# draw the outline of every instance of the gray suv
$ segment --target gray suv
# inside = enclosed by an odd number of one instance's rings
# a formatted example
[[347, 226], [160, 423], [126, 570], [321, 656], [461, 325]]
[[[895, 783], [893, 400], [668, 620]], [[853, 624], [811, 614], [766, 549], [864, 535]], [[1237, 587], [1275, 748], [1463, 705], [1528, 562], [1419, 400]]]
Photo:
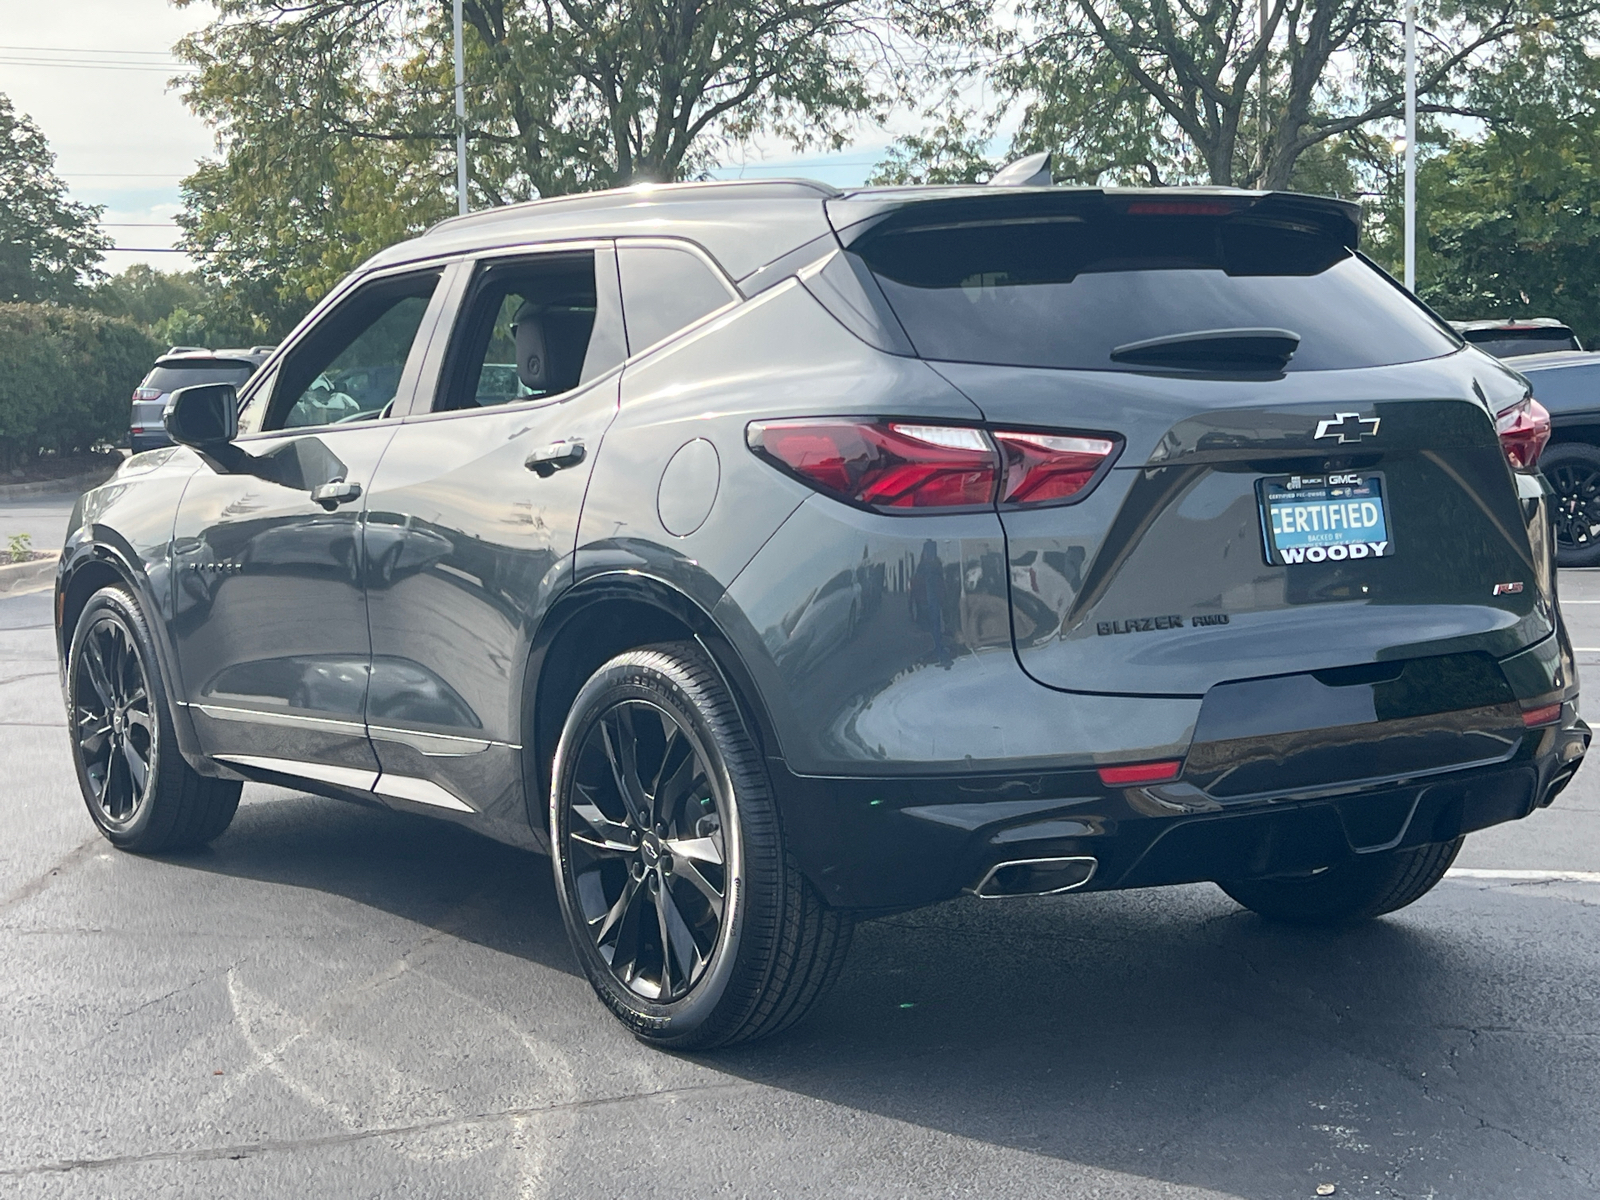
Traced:
[[173, 444], [162, 421], [172, 392], [184, 387], [212, 383], [226, 383], [242, 387], [275, 347], [257, 346], [247, 349], [228, 349], [212, 350], [195, 347], [173, 347], [157, 361], [133, 393], [129, 435], [129, 447], [135, 453]]
[[840, 972], [855, 921], [969, 894], [987, 900], [1208, 881], [1268, 919], [1318, 925], [1358, 923], [1412, 903], [1439, 881], [1470, 832], [1537, 812], [1573, 777], [1589, 741], [1558, 603], [1538, 455], [1549, 432], [1519, 375], [1464, 342], [1357, 251], [1360, 209], [1334, 199], [1216, 189], [834, 188], [797, 181], [687, 185], [567, 197], [454, 218], [373, 258], [334, 291], [247, 384], [183, 388], [166, 419], [178, 447], [137, 457], [79, 503], [60, 561], [56, 612], [73, 758], [89, 814], [108, 841], [133, 853], [201, 844], [224, 833], [248, 779], [439, 818], [547, 855], [576, 957], [603, 1003], [641, 1039], [681, 1049], [773, 1034], [800, 1019]]

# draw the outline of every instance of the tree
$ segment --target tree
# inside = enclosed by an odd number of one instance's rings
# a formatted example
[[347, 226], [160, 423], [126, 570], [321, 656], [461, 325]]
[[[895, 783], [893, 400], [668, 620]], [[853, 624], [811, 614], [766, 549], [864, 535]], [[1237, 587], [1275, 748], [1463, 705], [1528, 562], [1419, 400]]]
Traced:
[[[205, 274], [274, 334], [359, 259], [453, 211], [454, 138], [448, 0], [323, 0], [293, 7], [278, 0], [220, 0], [216, 20], [177, 49], [198, 68], [186, 91], [189, 104], [217, 127], [221, 158], [185, 181], [185, 243], [203, 260]], [[884, 50], [868, 0], [465, 0], [472, 194], [479, 206], [643, 181], [671, 181], [699, 174], [725, 149], [765, 131], [800, 144], [841, 145], [850, 121], [879, 103], [873, 72]]]
[[[1013, 23], [997, 22], [995, 0], [928, 0], [916, 15], [920, 28], [981, 40], [989, 55], [942, 72], [944, 82], [980, 72], [1021, 117], [1013, 152], [1056, 148], [1060, 174], [1080, 181], [1197, 182], [1270, 188], [1292, 187], [1308, 156], [1323, 183], [1359, 173], [1352, 168], [1390, 156], [1374, 127], [1402, 117], [1401, 5], [1375, 0], [1269, 0], [1264, 35], [1257, 0], [1021, 0]], [[1494, 120], [1499, 114], [1476, 93], [1478, 80], [1497, 75], [1536, 37], [1554, 54], [1575, 54], [1597, 35], [1597, 0], [1427, 0], [1419, 5], [1418, 78], [1419, 111]]]
[[[1600, 345], [1600, 58], [1562, 58], [1541, 53], [1535, 43], [1493, 86], [1506, 117], [1479, 140], [1458, 139], [1419, 167], [1418, 209], [1422, 231], [1418, 259], [1419, 294], [1445, 315], [1457, 319], [1535, 316], [1557, 316], [1576, 330], [1587, 346]], [[1388, 228], [1399, 222], [1398, 198], [1391, 198]]]
[[53, 300], [64, 301], [74, 298], [83, 286], [101, 276], [98, 266], [111, 242], [97, 224], [103, 208], [69, 201], [67, 185], [54, 172], [54, 157], [43, 134], [27, 115], [17, 113], [8, 97], [0, 93], [0, 302]]

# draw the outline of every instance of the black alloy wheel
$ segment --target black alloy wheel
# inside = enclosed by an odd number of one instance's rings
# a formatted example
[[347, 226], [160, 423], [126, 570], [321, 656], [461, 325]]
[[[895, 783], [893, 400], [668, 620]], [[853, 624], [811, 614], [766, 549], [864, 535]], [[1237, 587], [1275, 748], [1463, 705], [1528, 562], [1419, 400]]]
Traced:
[[645, 999], [667, 1003], [682, 998], [702, 978], [723, 932], [729, 878], [737, 876], [738, 839], [725, 836], [730, 809], [726, 797], [719, 799], [711, 768], [695, 734], [664, 708], [644, 700], [621, 700], [590, 725], [576, 762], [571, 813], [579, 819], [568, 831], [575, 888], [584, 923], [602, 957], [619, 983]]
[[1581, 443], [1564, 443], [1550, 447], [1541, 458], [1540, 468], [1554, 491], [1550, 506], [1558, 563], [1563, 566], [1592, 566], [1600, 563], [1600, 450]]
[[88, 786], [87, 801], [97, 810], [101, 825], [123, 830], [133, 823], [146, 799], [158, 744], [146, 671], [129, 628], [118, 613], [108, 609], [99, 614], [82, 638], [71, 679], [72, 719], [79, 758]]
[[200, 775], [180, 755], [162, 681], [156, 668], [153, 644], [141, 609], [129, 590], [116, 586], [103, 588], [90, 597], [78, 618], [68, 656], [67, 697], [74, 763], [88, 812], [103, 835], [120, 848], [141, 853], [207, 844], [227, 828], [238, 806], [241, 781]]
[[549, 813], [553, 871], [562, 912], [575, 952], [597, 995], [636, 1036], [656, 1046], [705, 1049], [774, 1034], [800, 1019], [832, 984], [844, 962], [852, 929], [851, 914], [826, 906], [786, 852], [765, 766], [739, 705], [698, 643], [672, 642], [623, 653], [598, 668], [573, 700], [555, 751]]

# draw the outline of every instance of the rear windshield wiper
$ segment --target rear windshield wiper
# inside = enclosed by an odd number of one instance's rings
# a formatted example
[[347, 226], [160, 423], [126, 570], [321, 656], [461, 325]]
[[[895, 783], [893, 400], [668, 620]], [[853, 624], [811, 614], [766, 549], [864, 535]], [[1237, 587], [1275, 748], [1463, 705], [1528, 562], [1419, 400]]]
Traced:
[[1114, 362], [1145, 366], [1199, 369], [1247, 369], [1273, 371], [1282, 370], [1298, 348], [1301, 336], [1289, 330], [1268, 328], [1232, 328], [1196, 331], [1127, 343], [1113, 349], [1109, 358]]

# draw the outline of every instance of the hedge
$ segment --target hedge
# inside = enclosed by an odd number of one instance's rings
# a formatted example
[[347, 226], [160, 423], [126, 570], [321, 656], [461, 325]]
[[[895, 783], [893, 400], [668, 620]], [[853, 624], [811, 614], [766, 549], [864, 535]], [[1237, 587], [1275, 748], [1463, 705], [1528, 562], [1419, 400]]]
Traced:
[[69, 454], [88, 450], [98, 442], [119, 442], [127, 433], [132, 393], [163, 348], [131, 322], [82, 309], [46, 304], [0, 304], [0, 467], [13, 468], [43, 453]]

